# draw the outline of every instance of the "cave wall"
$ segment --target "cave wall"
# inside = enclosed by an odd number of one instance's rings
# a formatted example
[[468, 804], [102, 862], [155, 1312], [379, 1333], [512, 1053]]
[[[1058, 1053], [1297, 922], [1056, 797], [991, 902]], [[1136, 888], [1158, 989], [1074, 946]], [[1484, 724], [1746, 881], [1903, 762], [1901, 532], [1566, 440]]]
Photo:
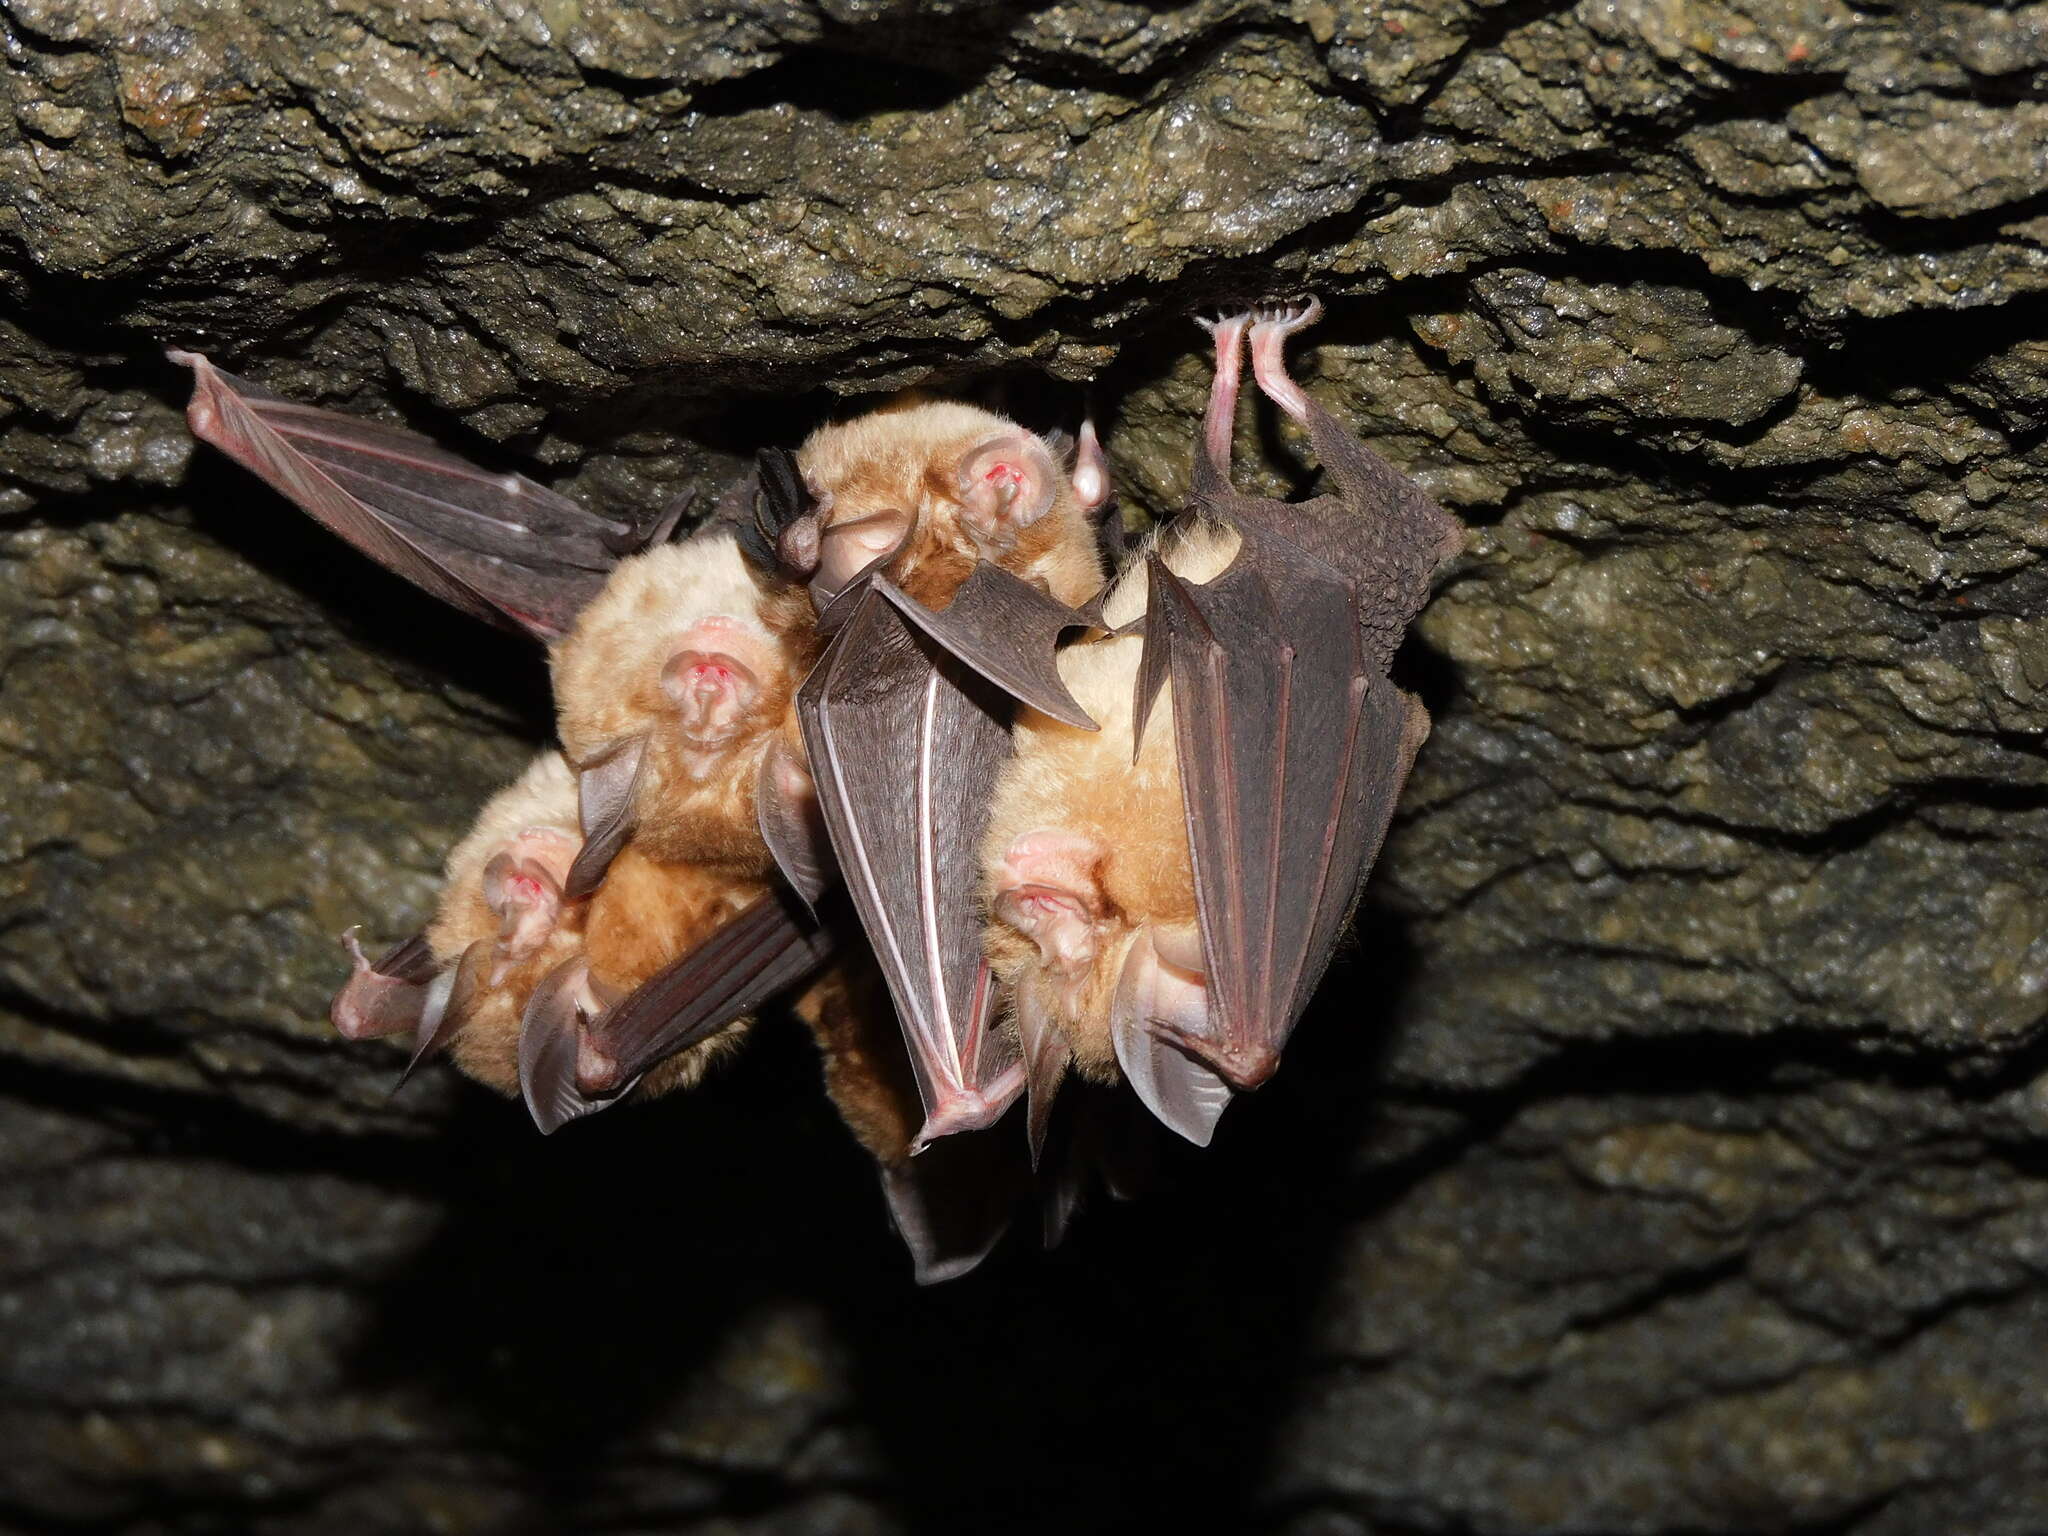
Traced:
[[[2048, 6], [1833, 0], [1095, 4], [441, 0], [5, 0], [0, 14], [0, 636], [0, 1525], [25, 1531], [1126, 1530], [1140, 1520], [1297, 1533], [2034, 1533], [2048, 1528], [2048, 1094], [2037, 1089], [2048, 966], [2048, 516]], [[1019, 1241], [970, 1281], [918, 1293], [802, 1039], [771, 1028], [717, 1084], [540, 1141], [519, 1110], [442, 1072], [391, 1098], [392, 1052], [341, 1044], [323, 1022], [346, 925], [397, 937], [428, 909], [442, 852], [548, 728], [540, 659], [373, 570], [185, 436], [165, 344], [196, 348], [290, 396], [390, 417], [612, 510], [640, 510], [863, 397], [910, 383], [991, 390], [1043, 425], [1095, 408], [1130, 505], [1177, 506], [1208, 368], [1192, 313], [1309, 289], [1330, 313], [1298, 350], [1307, 385], [1472, 529], [1401, 663], [1437, 716], [1349, 953], [1275, 1080], [1145, 1203], [1091, 1211], [1056, 1255]], [[1247, 416], [1239, 449], [1268, 490], [1312, 483], [1302, 443]]]

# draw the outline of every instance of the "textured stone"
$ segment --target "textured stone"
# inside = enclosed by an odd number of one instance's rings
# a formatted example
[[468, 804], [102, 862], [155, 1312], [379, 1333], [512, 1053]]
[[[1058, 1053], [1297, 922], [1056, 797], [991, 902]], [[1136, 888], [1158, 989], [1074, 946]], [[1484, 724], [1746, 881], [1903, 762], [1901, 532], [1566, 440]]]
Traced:
[[[2048, 1232], [2041, 1016], [2048, 987], [2048, 462], [2046, 7], [1822, 0], [922, 5], [825, 0], [358, 3], [12, 0], [0, 7], [0, 1245], [0, 1524], [145, 1532], [1125, 1530], [1153, 1522], [1308, 1533], [1806, 1532], [2028, 1536], [2048, 1526], [2041, 1339]], [[732, 1071], [691, 1096], [538, 1140], [515, 1108], [436, 1073], [389, 1099], [392, 1051], [341, 1045], [323, 1021], [346, 925], [387, 940], [419, 921], [446, 847], [548, 728], [541, 658], [379, 575], [184, 435], [165, 345], [196, 346], [291, 396], [394, 418], [615, 511], [642, 509], [885, 388], [981, 388], [1050, 426], [1093, 401], [1132, 508], [1176, 506], [1208, 371], [1189, 313], [1309, 288], [1330, 311], [1296, 353], [1306, 386], [1468, 520], [1472, 533], [1401, 663], [1437, 718], [1348, 956], [1276, 1078], [1145, 1203], [1087, 1213], [1061, 1254], [1015, 1249], [960, 1286], [915, 1293], [861, 1156], [819, 1103], [808, 1047], [771, 1023]], [[1245, 418], [1244, 479], [1276, 492], [1313, 478], [1297, 434]]]

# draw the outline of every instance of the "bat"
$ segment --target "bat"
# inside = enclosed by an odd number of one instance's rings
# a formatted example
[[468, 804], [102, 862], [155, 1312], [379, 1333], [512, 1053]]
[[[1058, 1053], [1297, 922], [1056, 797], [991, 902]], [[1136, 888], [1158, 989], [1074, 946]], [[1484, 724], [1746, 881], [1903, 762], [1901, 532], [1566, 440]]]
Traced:
[[[1103, 636], [1062, 655], [1061, 675], [1104, 728], [1091, 738], [1055, 720], [1026, 716], [997, 789], [982, 852], [987, 955], [1009, 997], [1027, 1088], [1027, 1130], [1035, 1152], [1067, 1068], [1098, 1081], [1123, 1077], [1163, 1125], [1204, 1146], [1233, 1094], [1264, 1083], [1330, 960], [1427, 728], [1427, 714], [1385, 672], [1402, 633], [1427, 596], [1435, 565], [1458, 545], [1458, 526], [1417, 488], [1346, 433], [1285, 374], [1284, 339], [1320, 314], [1313, 305], [1234, 316], [1215, 323], [1216, 368], [1187, 510], [1092, 609]], [[1336, 491], [1298, 505], [1241, 495], [1230, 485], [1230, 447], [1246, 333], [1259, 388], [1306, 428]]]
[[[786, 739], [797, 740], [787, 697], [802, 674], [807, 625], [773, 618], [808, 608], [800, 593], [775, 608], [773, 580], [763, 589], [737, 558], [734, 528], [746, 503], [792, 490], [773, 456], [714, 513], [713, 526], [681, 546], [668, 543], [690, 501], [684, 497], [644, 527], [602, 517], [519, 476], [487, 474], [412, 432], [283, 400], [186, 352], [170, 353], [195, 374], [188, 419], [194, 433], [249, 468], [363, 552], [463, 611], [550, 644], [570, 678], [640, 661], [635, 687], [611, 713], [571, 681], [563, 734], [582, 755], [566, 807], [558, 798], [561, 758], [535, 764], [550, 803], [533, 816], [575, 842], [567, 870], [550, 854], [541, 880], [485, 881], [485, 867], [504, 843], [481, 824], [450, 871], [449, 899], [466, 901], [466, 923], [442, 922], [441, 953], [421, 934], [370, 965], [350, 935], [353, 970], [330, 1013], [346, 1038], [415, 1031], [417, 1062], [454, 1041], [456, 1064], [502, 1089], [515, 1084], [518, 1034], [599, 1002], [593, 988], [632, 983], [647, 966], [614, 962], [589, 976], [564, 969], [582, 908], [632, 830], [641, 799], [632, 793], [642, 762], [651, 757], [656, 788], [667, 770], [692, 786], [699, 830], [659, 822], [642, 837], [675, 880], [701, 885], [707, 870], [725, 871], [732, 905], [758, 897], [767, 850], [753, 820], [756, 783], [772, 787], [784, 843], [794, 843], [813, 819], [800, 758], [775, 740], [776, 690]], [[521, 932], [546, 933], [535, 950], [493, 960], [494, 986], [461, 956], [511, 918], [491, 905], [520, 909]], [[691, 603], [682, 624], [656, 625], [636, 657], [612, 620], [635, 601]], [[809, 931], [781, 922], [766, 925], [786, 970], [802, 974]], [[535, 951], [554, 959], [544, 1007], [531, 1013], [514, 1004], [540, 989], [528, 962]], [[599, 1045], [583, 1068], [586, 1080], [601, 1081], [621, 1070], [618, 1052]], [[659, 884], [636, 877], [597, 909], [615, 912], [626, 893]], [[624, 1016], [643, 1025], [656, 999], [648, 996]], [[609, 594], [591, 625], [578, 619]], [[506, 804], [525, 803], [517, 785]]]
[[608, 861], [628, 841], [658, 861], [726, 867], [751, 876], [767, 869], [771, 854], [762, 829], [763, 817], [805, 819], [809, 784], [767, 773], [768, 793], [788, 801], [768, 811], [756, 803], [771, 748], [783, 770], [800, 767], [792, 697], [816, 656], [815, 632], [808, 613], [793, 625], [764, 598], [763, 578], [749, 562], [734, 531], [716, 527], [624, 559], [550, 654], [562, 749], [579, 770], [588, 845], [569, 886], [578, 894], [595, 888]]
[[1091, 423], [1076, 443], [1038, 437], [1012, 421], [979, 407], [907, 395], [880, 410], [815, 430], [798, 450], [795, 458], [815, 503], [805, 523], [783, 536], [794, 567], [806, 575], [815, 604], [822, 609], [864, 571], [886, 562], [893, 583], [929, 610], [943, 610], [980, 562], [995, 564], [1071, 606], [1088, 600], [1102, 584], [1095, 523], [1110, 499], [1109, 471]]
[[1071, 450], [974, 407], [914, 401], [816, 432], [796, 455], [813, 498], [812, 511], [774, 533], [786, 565], [806, 581], [832, 638], [797, 699], [805, 747], [835, 859], [890, 990], [926, 1114], [911, 1150], [996, 1121], [1024, 1088], [1013, 1044], [996, 1028], [991, 980], [981, 960], [974, 852], [996, 772], [1008, 752], [1012, 698], [1085, 729], [1093, 725], [1062, 684], [1054, 660], [1059, 633], [1082, 623], [1074, 607], [1102, 585], [1096, 518], [1109, 497], [1109, 476], [1091, 426]]
[[[795, 453], [768, 451], [700, 529], [677, 541], [681, 504], [643, 525], [598, 517], [519, 477], [486, 475], [412, 434], [281, 401], [179, 353], [195, 374], [192, 425], [367, 553], [469, 613], [523, 630], [548, 645], [562, 746], [495, 799], [454, 853], [436, 922], [372, 964], [359, 949], [331, 1016], [346, 1036], [413, 1032], [415, 1065], [443, 1048], [469, 1073], [524, 1098], [543, 1131], [625, 1097], [694, 1083], [765, 1002], [787, 993], [819, 1045], [832, 1102], [879, 1167], [893, 1217], [925, 1282], [965, 1272], [994, 1245], [1041, 1160], [1049, 1242], [1092, 1177], [1128, 1194], [1143, 1153], [1123, 1106], [1203, 1143], [1232, 1095], [1265, 1081], [1328, 961], [1428, 722], [1386, 668], [1458, 528], [1418, 490], [1346, 434], [1288, 378], [1280, 352], [1315, 309], [1218, 321], [1216, 378], [1196, 458], [1191, 508], [1104, 589], [1102, 563], [1125, 549], [1096, 433], [1042, 437], [980, 408], [913, 397], [814, 432]], [[1246, 343], [1258, 388], [1306, 428], [1334, 492], [1297, 506], [1238, 494], [1229, 482], [1230, 436]], [[955, 1134], [990, 1127], [1020, 1094], [1029, 1099], [1023, 1140]], [[1069, 1069], [1091, 1085], [1051, 1112]]]
[[[600, 890], [588, 899], [567, 897], [563, 887], [581, 846], [577, 784], [561, 753], [542, 753], [516, 781], [489, 801], [474, 826], [450, 854], [435, 916], [418, 940], [413, 980], [408, 982], [368, 967], [350, 934], [356, 969], [333, 1004], [332, 1016], [349, 1039], [410, 1030], [416, 1045], [405, 1075], [445, 1050], [465, 1074], [509, 1096], [522, 1093], [534, 1038], [560, 1028], [550, 1014], [578, 1006], [596, 1014], [718, 930], [766, 888], [763, 881], [741, 885], [726, 872], [654, 861], [631, 847], [622, 853]], [[714, 1058], [738, 1041], [748, 1022], [743, 1016], [724, 1021], [688, 1049], [668, 1052], [655, 1071], [632, 1074], [643, 1097], [693, 1085]], [[613, 1064], [601, 1058], [578, 1064], [584, 1077], [603, 1078]]]
[[[874, 673], [864, 639], [892, 621], [875, 611], [844, 622], [869, 588], [880, 588], [938, 647], [1046, 709], [1073, 716], [1050, 663], [1057, 634], [1072, 612], [1040, 588], [1085, 596], [1101, 584], [1094, 520], [1109, 498], [1107, 468], [1091, 426], [1070, 450], [976, 406], [910, 400], [817, 431], [788, 461], [764, 457], [755, 523], [733, 535], [718, 529], [626, 560], [552, 653], [563, 743], [584, 769], [587, 847], [569, 889], [587, 889], [600, 863], [628, 838], [660, 857], [754, 863], [765, 848], [796, 892], [814, 902], [831, 883], [836, 864], [818, 822], [832, 830], [831, 850], [857, 848], [853, 901], [871, 932], [885, 931], [888, 970], [932, 1109], [931, 1134], [986, 1123], [1020, 1088], [980, 1055], [999, 1040], [973, 1002], [929, 985], [909, 941], [943, 928], [953, 963], [978, 949], [969, 863], [908, 889], [915, 911], [885, 902], [899, 868], [880, 869], [870, 823], [896, 802], [896, 783], [855, 786], [846, 766], [886, 763], [863, 704], [857, 752], [826, 751], [830, 809], [818, 806], [808, 762], [813, 741], [835, 742], [837, 684]], [[791, 579], [805, 583], [814, 607], [837, 608], [840, 638], [801, 705], [801, 737], [786, 712], [790, 686], [815, 655], [814, 629], [782, 598]], [[947, 748], [948, 787], [976, 806], [984, 798], [973, 776], [1004, 738], [986, 699], [948, 718], [954, 736], [979, 719], [978, 757]], [[648, 1043], [589, 1042], [618, 1028], [602, 1019], [588, 1023], [583, 1052], [639, 1060]], [[909, 655], [896, 697], [909, 699], [934, 665], [951, 676], [957, 665]], [[542, 1086], [537, 1097], [562, 1105], [584, 1101], [598, 1078], [585, 1071], [576, 1085]], [[805, 953], [796, 930], [780, 927], [789, 959]], [[764, 559], [785, 582], [761, 581]]]

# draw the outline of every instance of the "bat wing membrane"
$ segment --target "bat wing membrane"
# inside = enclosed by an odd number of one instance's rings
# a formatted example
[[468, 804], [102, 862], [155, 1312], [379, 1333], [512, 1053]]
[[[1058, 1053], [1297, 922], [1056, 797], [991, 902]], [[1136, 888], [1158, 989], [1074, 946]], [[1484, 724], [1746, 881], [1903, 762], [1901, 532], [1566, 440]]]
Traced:
[[[628, 995], [587, 1022], [561, 1006], [541, 1011], [530, 1005], [521, 1029], [521, 1086], [531, 1114], [544, 1135], [575, 1117], [615, 1102], [639, 1077], [658, 1063], [714, 1035], [804, 979], [830, 957], [835, 942], [831, 929], [786, 891], [771, 889]], [[606, 1063], [606, 1082], [586, 1087], [578, 1078], [585, 1057]]]
[[1263, 1082], [1329, 959], [1399, 786], [1382, 783], [1393, 764], [1372, 758], [1385, 724], [1376, 694], [1391, 698], [1396, 744], [1406, 715], [1392, 684], [1373, 682], [1362, 661], [1354, 588], [1322, 561], [1255, 524], [1239, 522], [1244, 543], [1231, 569], [1206, 586], [1184, 583], [1159, 562], [1153, 566], [1146, 647], [1163, 646], [1173, 686], [1173, 714], [1207, 976], [1208, 1010], [1203, 1029], [1170, 1028], [1172, 1043], [1240, 1088]]
[[997, 773], [1010, 750], [1006, 705], [986, 683], [913, 626], [881, 591], [865, 591], [799, 694], [799, 714], [821, 809], [846, 886], [879, 961], [903, 1028], [928, 1120], [918, 1141], [994, 1123], [1025, 1086], [1014, 1042], [994, 1027], [991, 980], [981, 949], [977, 854]]
[[171, 352], [171, 359], [193, 369], [196, 384], [187, 417], [195, 435], [219, 448], [365, 554], [444, 601], [488, 622], [516, 625], [545, 640], [564, 633], [623, 554], [641, 542], [631, 527], [601, 517], [522, 476], [488, 474], [417, 435], [384, 424], [290, 402], [217, 369], [201, 354]]

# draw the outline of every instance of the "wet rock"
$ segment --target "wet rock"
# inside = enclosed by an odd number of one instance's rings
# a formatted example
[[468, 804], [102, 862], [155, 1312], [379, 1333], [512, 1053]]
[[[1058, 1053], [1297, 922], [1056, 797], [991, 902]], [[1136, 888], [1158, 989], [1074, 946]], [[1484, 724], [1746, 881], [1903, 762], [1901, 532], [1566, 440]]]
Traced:
[[[2048, 1241], [2041, 1019], [2048, 987], [2048, 480], [2043, 7], [1751, 0], [1722, 5], [745, 3], [360, 6], [15, 0], [0, 24], [0, 1221], [1, 1505], [20, 1528], [171, 1531], [1128, 1529], [1141, 1521], [1312, 1531], [2033, 1533], [2045, 1526], [2039, 1350]], [[616, 511], [643, 511], [850, 402], [905, 384], [990, 391], [1051, 426], [1094, 402], [1130, 506], [1176, 507], [1208, 370], [1190, 312], [1308, 289], [1330, 312], [1295, 354], [1305, 384], [1471, 526], [1401, 665], [1437, 719], [1347, 957], [1278, 1076], [1149, 1202], [1088, 1213], [1060, 1255], [1016, 1251], [959, 1287], [915, 1293], [862, 1160], [818, 1102], [808, 1048], [771, 1022], [729, 1074], [686, 1098], [537, 1139], [513, 1107], [437, 1073], [389, 1098], [394, 1053], [335, 1041], [323, 1020], [345, 926], [396, 939], [428, 909], [445, 849], [548, 729], [542, 658], [377, 574], [184, 436], [167, 345], [198, 347], [290, 396], [389, 417]], [[1238, 448], [1248, 485], [1299, 489], [1314, 465], [1293, 430], [1246, 412]]]

